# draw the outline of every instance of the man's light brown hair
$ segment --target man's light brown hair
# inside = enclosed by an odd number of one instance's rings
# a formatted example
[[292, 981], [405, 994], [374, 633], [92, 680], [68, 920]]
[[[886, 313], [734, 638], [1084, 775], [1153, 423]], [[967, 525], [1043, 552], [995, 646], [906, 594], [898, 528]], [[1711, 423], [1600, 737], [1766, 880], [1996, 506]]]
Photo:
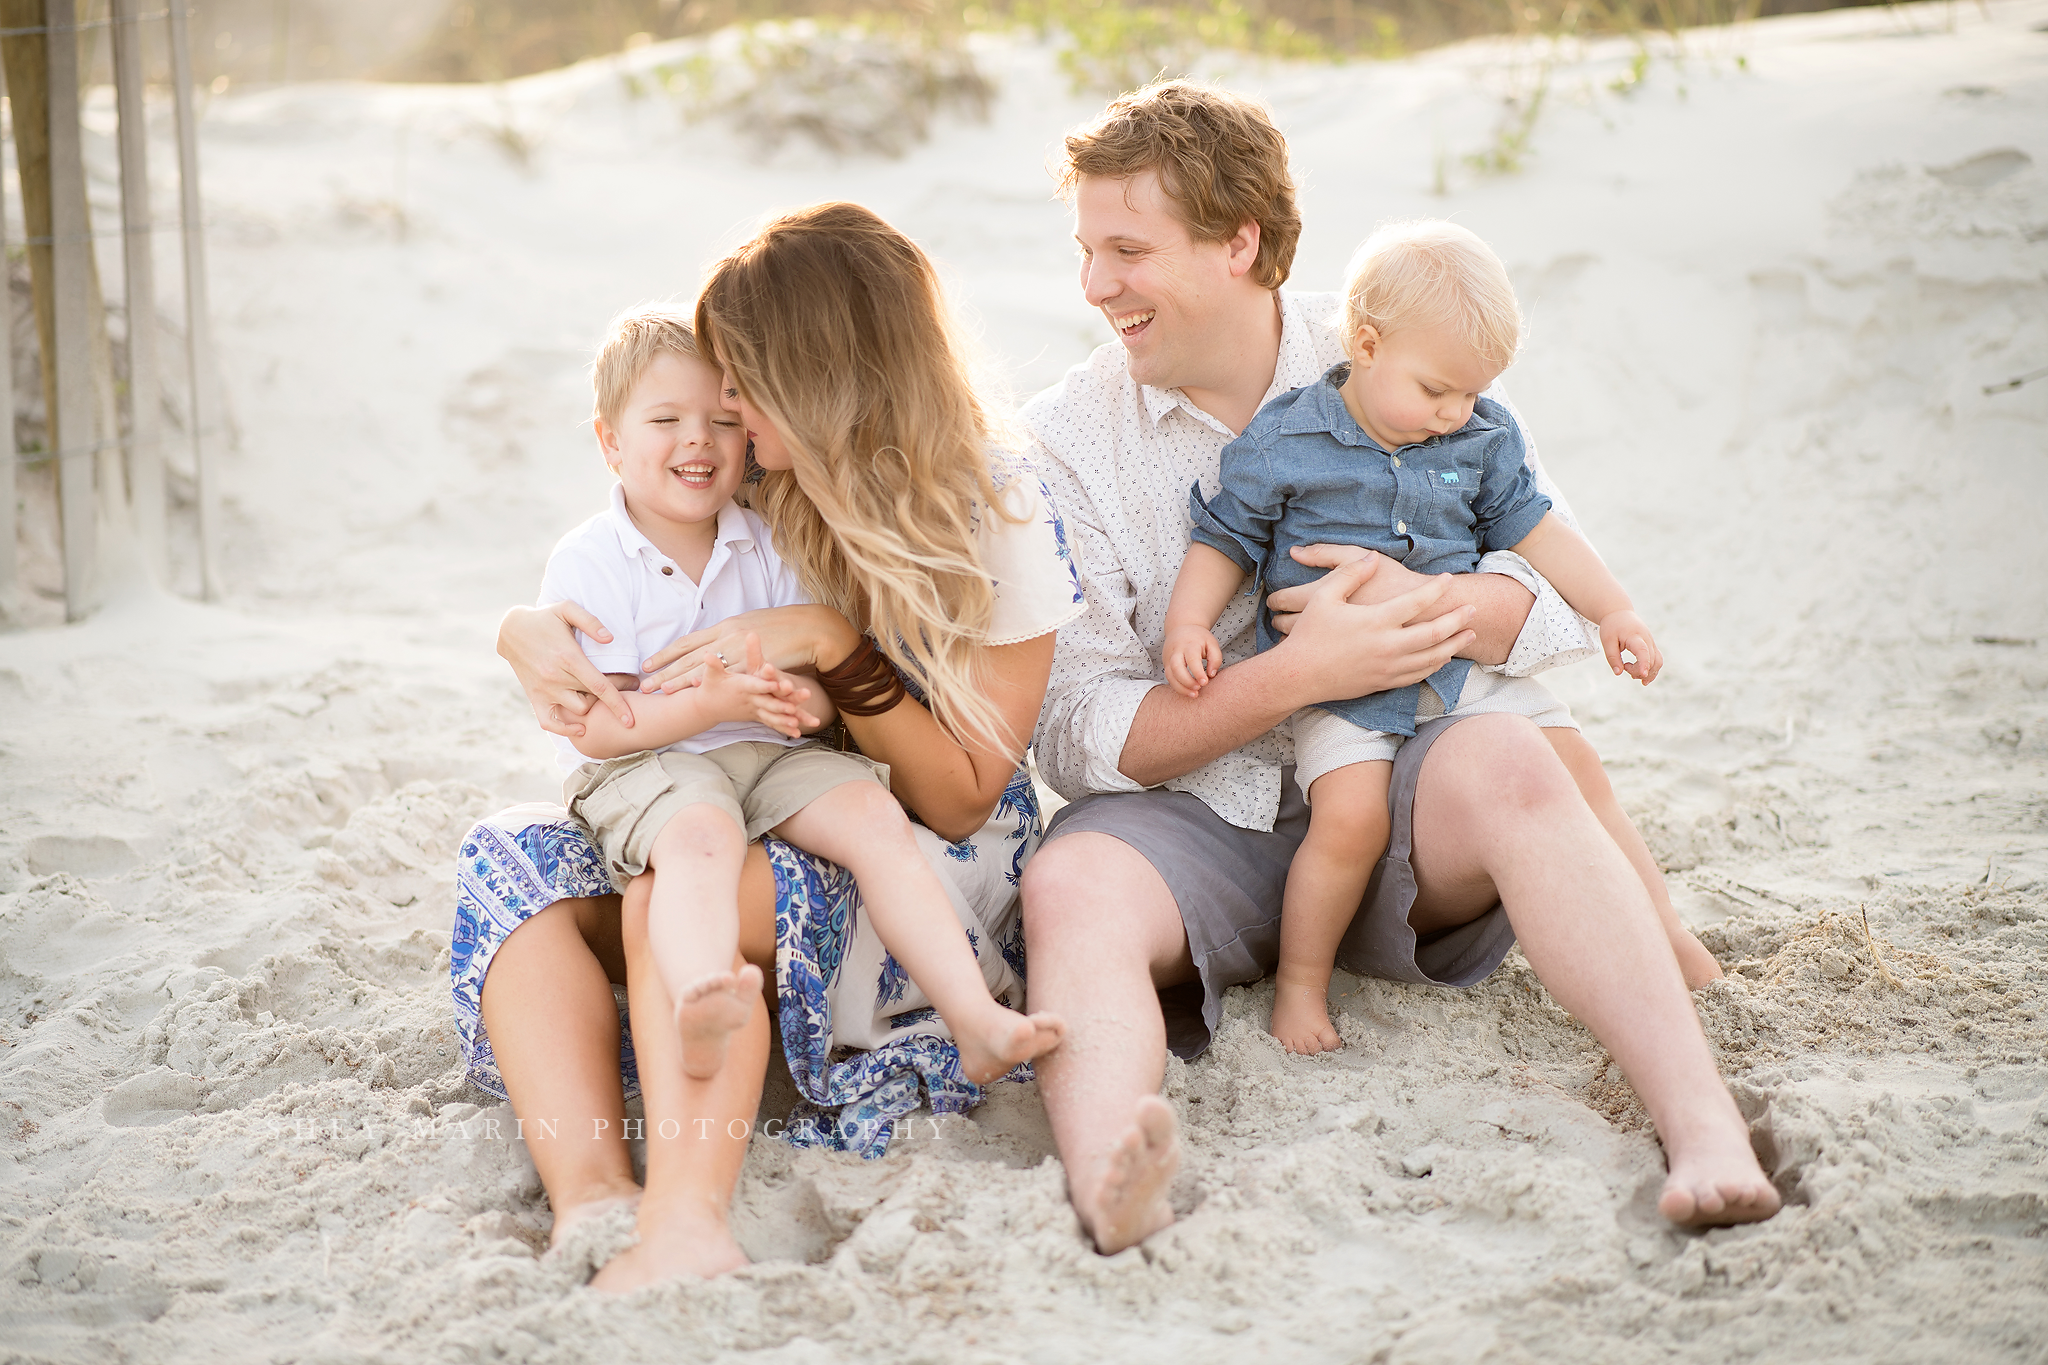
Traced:
[[624, 311], [613, 319], [591, 367], [595, 404], [593, 414], [615, 429], [636, 381], [659, 354], [674, 353], [691, 359], [703, 359], [695, 337], [690, 314], [657, 305], [643, 305]]
[[1066, 161], [1060, 176], [1060, 195], [1070, 199], [1082, 177], [1099, 177], [1124, 180], [1149, 170], [1157, 172], [1163, 191], [1193, 238], [1206, 242], [1228, 242], [1246, 221], [1257, 223], [1261, 235], [1251, 277], [1264, 288], [1278, 288], [1288, 278], [1301, 227], [1284, 139], [1263, 105], [1238, 95], [1182, 79], [1150, 85], [1118, 97], [1095, 121], [1065, 138]]

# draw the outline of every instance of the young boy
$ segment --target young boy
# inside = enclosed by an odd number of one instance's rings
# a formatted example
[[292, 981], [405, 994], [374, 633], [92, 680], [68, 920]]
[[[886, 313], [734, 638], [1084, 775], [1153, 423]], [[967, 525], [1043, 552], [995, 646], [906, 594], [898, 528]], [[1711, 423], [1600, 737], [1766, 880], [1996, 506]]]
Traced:
[[[1439, 221], [1393, 225], [1373, 234], [1352, 262], [1342, 319], [1349, 362], [1266, 405], [1222, 455], [1221, 492], [1207, 503], [1193, 490], [1194, 538], [1168, 606], [1164, 652], [1167, 680], [1191, 698], [1222, 666], [1222, 650], [1210, 628], [1249, 574], [1258, 593], [1316, 578], [1288, 552], [1315, 543], [1364, 545], [1423, 573], [1473, 572], [1482, 552], [1510, 548], [1528, 560], [1580, 614], [1596, 621], [1610, 667], [1648, 684], [1662, 667], [1655, 641], [1623, 590], [1586, 541], [1557, 517], [1526, 466], [1523, 438], [1509, 410], [1480, 395], [1513, 360], [1522, 322], [1505, 268], [1483, 242], [1462, 227]], [[1544, 728], [1577, 728], [1567, 709], [1531, 678], [1512, 678], [1454, 659], [1421, 685], [1306, 709], [1292, 719], [1297, 780], [1310, 804], [1310, 829], [1288, 872], [1271, 1032], [1293, 1053], [1317, 1053], [1342, 1046], [1327, 1014], [1327, 991], [1337, 949], [1389, 839], [1388, 790], [1395, 752], [1419, 721], [1450, 713], [1507, 712], [1529, 716]], [[1718, 966], [1671, 912], [1660, 881], [1651, 890], [1689, 986], [1719, 976]], [[1586, 793], [1610, 831], [1630, 826], [1602, 780]], [[1257, 641], [1262, 651], [1279, 642], [1268, 613], [1261, 611]]]
[[[685, 1073], [700, 1080], [715, 1076], [762, 986], [761, 971], [738, 958], [737, 887], [746, 844], [768, 832], [850, 869], [881, 941], [933, 1004], [953, 1034], [965, 1079], [984, 1084], [1055, 1045], [1062, 1029], [1051, 1016], [1017, 1014], [994, 1001], [945, 890], [917, 847], [902, 807], [888, 794], [886, 767], [801, 737], [831, 717], [821, 697], [764, 661], [751, 634], [744, 658], [708, 661], [700, 684], [673, 694], [626, 692], [636, 723], [627, 729], [600, 706], [584, 718], [585, 738], [556, 741], [569, 768], [564, 801], [591, 830], [616, 880], [654, 870], [648, 938], [674, 1007]], [[603, 456], [618, 479], [609, 508], [564, 537], [550, 556], [539, 602], [576, 601], [606, 624], [612, 643], [579, 637], [589, 659], [624, 688], [637, 688], [645, 659], [683, 635], [745, 611], [806, 603], [795, 573], [775, 554], [765, 523], [732, 501], [747, 464], [745, 428], [722, 404], [720, 372], [699, 355], [686, 315], [638, 309], [615, 320], [593, 367], [596, 431]]]

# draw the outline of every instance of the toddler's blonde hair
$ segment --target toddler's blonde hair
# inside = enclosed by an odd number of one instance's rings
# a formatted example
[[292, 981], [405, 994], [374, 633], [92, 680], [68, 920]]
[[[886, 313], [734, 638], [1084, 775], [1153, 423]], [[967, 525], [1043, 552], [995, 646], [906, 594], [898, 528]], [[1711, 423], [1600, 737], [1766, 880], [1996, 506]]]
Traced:
[[595, 416], [614, 428], [637, 380], [658, 355], [671, 352], [692, 359], [705, 359], [696, 341], [691, 314], [656, 304], [640, 304], [613, 317], [591, 367]]
[[1521, 341], [1522, 319], [1507, 271], [1497, 255], [1472, 231], [1446, 220], [1413, 220], [1382, 225], [1361, 245], [1347, 269], [1342, 323], [1344, 349], [1352, 354], [1360, 326], [1371, 324], [1383, 338], [1397, 331], [1446, 325], [1487, 362], [1504, 370], [1514, 359]]

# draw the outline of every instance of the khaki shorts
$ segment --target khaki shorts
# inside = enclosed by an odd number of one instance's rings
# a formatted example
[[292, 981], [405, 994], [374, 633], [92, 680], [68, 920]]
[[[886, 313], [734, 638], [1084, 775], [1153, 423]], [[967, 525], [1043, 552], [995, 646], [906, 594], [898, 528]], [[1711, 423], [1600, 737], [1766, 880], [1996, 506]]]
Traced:
[[626, 881], [646, 870], [653, 842], [667, 822], [690, 805], [711, 805], [725, 812], [752, 842], [827, 792], [848, 782], [871, 781], [888, 788], [888, 766], [813, 741], [791, 747], [767, 742], [737, 742], [700, 754], [678, 751], [645, 752], [581, 766], [564, 784], [564, 801], [571, 815], [589, 828], [604, 857], [614, 884], [623, 890]]

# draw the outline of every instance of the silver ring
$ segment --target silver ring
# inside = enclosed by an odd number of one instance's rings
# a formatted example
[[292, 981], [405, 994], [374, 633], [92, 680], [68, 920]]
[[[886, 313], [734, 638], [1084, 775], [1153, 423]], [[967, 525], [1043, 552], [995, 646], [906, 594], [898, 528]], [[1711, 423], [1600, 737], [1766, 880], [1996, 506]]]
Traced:
[[721, 651], [715, 651], [714, 656], [720, 664], [722, 668], [730, 669], [731, 665]]

